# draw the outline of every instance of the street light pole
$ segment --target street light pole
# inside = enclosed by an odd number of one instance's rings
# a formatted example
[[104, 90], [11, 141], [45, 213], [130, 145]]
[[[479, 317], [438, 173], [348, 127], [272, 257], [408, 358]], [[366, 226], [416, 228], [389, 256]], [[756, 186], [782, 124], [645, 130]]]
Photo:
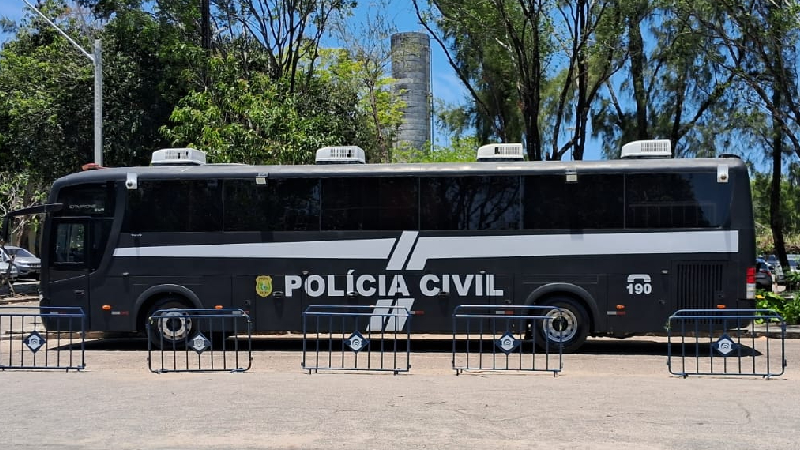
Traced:
[[34, 11], [53, 27], [84, 55], [92, 61], [94, 68], [94, 161], [96, 165], [102, 166], [102, 47], [99, 39], [95, 39], [94, 46], [94, 55], [90, 54], [27, 0], [23, 0], [26, 5]]
[[102, 47], [100, 39], [95, 39], [94, 44], [94, 58], [92, 59], [94, 67], [94, 161], [97, 166], [102, 166], [102, 146], [103, 142], [102, 133], [102, 87], [103, 83], [102, 74]]

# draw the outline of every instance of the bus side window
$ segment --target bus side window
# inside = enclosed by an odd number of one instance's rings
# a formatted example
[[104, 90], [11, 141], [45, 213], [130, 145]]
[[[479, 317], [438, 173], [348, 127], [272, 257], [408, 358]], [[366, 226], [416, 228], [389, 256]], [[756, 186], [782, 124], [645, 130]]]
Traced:
[[85, 261], [85, 228], [84, 224], [76, 223], [62, 223], [57, 225], [56, 234], [55, 259], [53, 258], [54, 263], [59, 264], [83, 264]]

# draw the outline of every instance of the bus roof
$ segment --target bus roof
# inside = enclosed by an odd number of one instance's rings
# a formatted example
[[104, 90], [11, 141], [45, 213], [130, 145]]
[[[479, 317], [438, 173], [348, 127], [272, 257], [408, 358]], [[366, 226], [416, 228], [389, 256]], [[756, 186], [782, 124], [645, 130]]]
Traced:
[[238, 178], [263, 176], [277, 178], [300, 177], [328, 177], [347, 176], [351, 177], [402, 176], [483, 175], [501, 174], [506, 175], [553, 174], [571, 172], [583, 173], [614, 172], [685, 172], [693, 169], [711, 171], [722, 165], [728, 166], [731, 171], [747, 169], [744, 162], [737, 158], [679, 158], [673, 159], [579, 161], [488, 162], [440, 163], [410, 163], [347, 165], [283, 165], [267, 166], [212, 164], [197, 166], [151, 166], [108, 168], [74, 173], [61, 178], [54, 183], [54, 187], [77, 184], [107, 181], [124, 181], [129, 173], [135, 173], [139, 179], [202, 178], [213, 176], [221, 178]]

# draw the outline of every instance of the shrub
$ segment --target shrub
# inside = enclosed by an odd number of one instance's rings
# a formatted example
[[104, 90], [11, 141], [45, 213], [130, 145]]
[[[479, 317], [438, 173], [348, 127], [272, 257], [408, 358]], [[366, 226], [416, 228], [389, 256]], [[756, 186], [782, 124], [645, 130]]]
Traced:
[[794, 292], [784, 297], [775, 293], [759, 289], [757, 297], [757, 309], [770, 309], [775, 311], [783, 317], [787, 324], [796, 324], [800, 323], [800, 299], [799, 292]]

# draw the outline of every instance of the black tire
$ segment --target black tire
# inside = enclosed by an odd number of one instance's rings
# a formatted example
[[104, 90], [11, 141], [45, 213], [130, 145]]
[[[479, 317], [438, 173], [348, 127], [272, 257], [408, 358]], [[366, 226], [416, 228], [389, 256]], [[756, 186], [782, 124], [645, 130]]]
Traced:
[[560, 345], [562, 353], [572, 353], [584, 344], [589, 334], [590, 326], [589, 316], [581, 303], [569, 297], [552, 297], [545, 300], [542, 304], [548, 306], [555, 306], [561, 310], [554, 309], [543, 315], [554, 318], [536, 324], [538, 335], [537, 344], [543, 349], [547, 340], [550, 352], [557, 350]]
[[[184, 348], [188, 339], [192, 337], [195, 331], [194, 329], [195, 325], [192, 320], [178, 311], [172, 312], [167, 310], [185, 310], [193, 307], [187, 300], [177, 297], [165, 297], [155, 302], [149, 310], [146, 319], [153, 317], [149, 324], [148, 333], [148, 338], [154, 347], [163, 349]], [[156, 312], [162, 310], [159, 314]]]

